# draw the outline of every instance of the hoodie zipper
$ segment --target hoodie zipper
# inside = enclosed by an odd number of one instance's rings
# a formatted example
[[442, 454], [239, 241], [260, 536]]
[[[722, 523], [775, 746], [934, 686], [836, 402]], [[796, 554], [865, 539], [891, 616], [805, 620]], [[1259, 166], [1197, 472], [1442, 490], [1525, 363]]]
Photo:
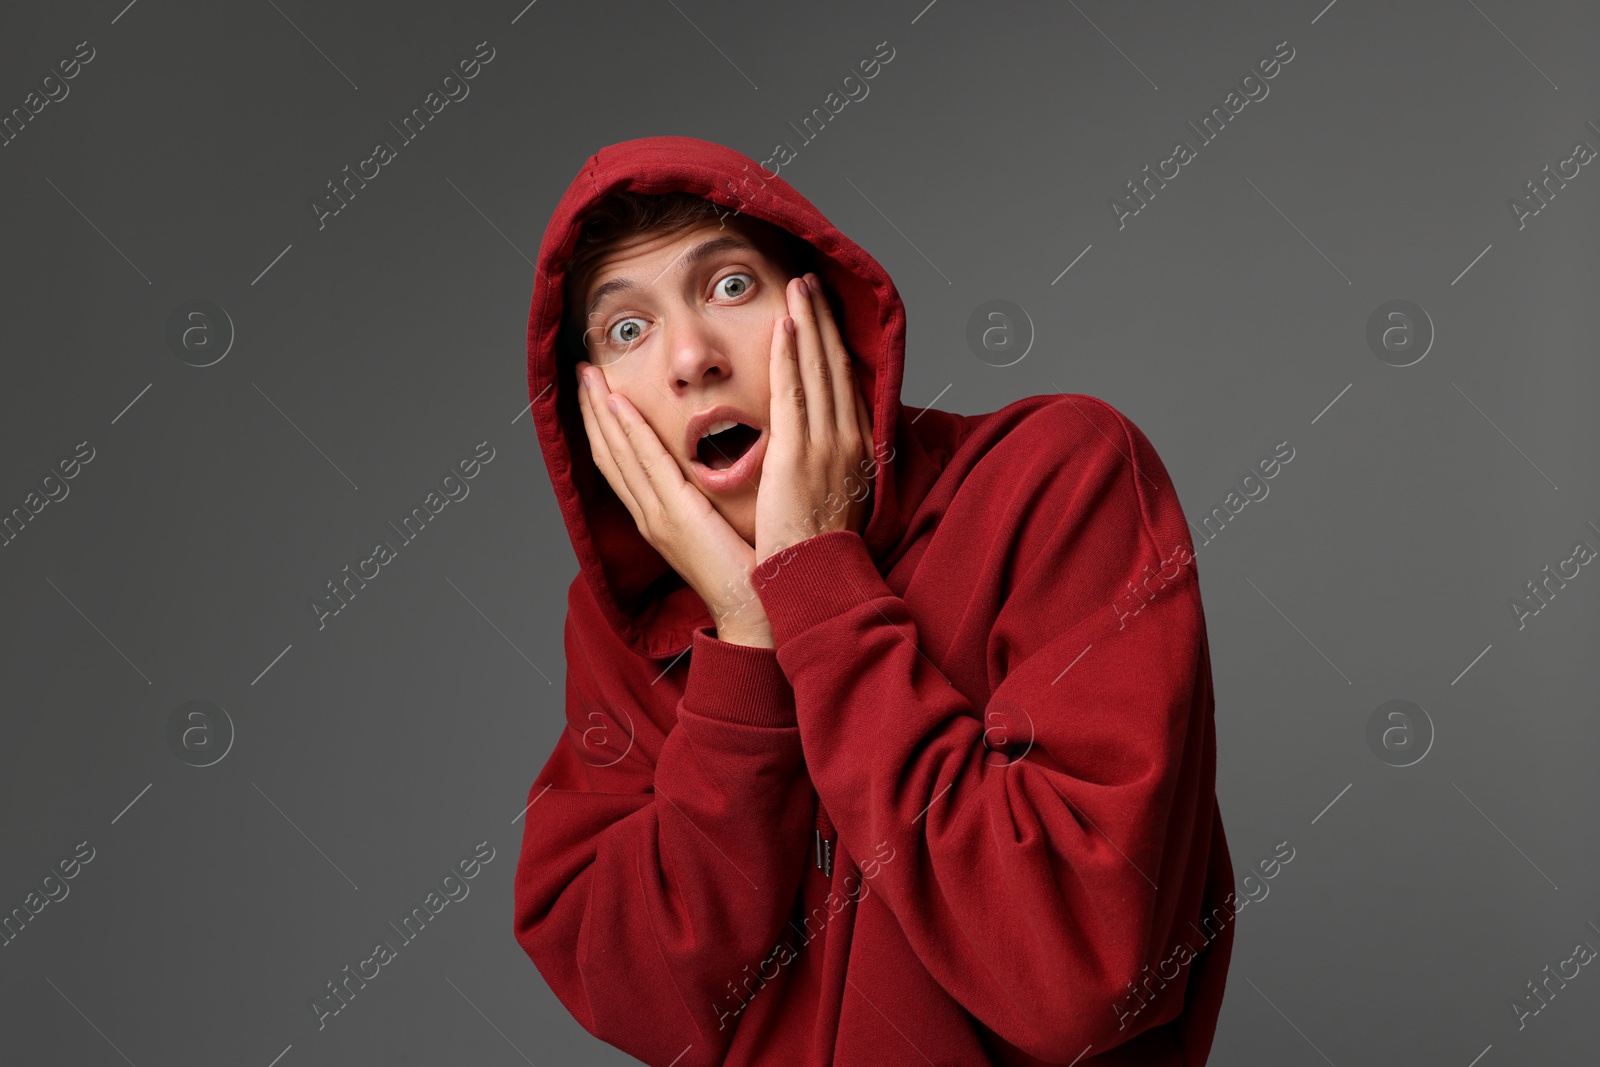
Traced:
[[834, 833], [834, 829], [819, 796], [813, 833], [814, 841], [814, 859], [815, 867], [820, 870], [825, 877], [831, 877], [836, 839]]

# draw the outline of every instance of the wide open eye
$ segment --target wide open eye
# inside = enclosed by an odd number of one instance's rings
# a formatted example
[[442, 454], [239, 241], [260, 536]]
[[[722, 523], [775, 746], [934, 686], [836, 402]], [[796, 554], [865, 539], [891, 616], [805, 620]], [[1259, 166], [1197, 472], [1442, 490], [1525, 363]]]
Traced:
[[643, 320], [635, 317], [631, 317], [620, 320], [607, 330], [607, 340], [610, 344], [625, 348], [634, 344], [642, 337], [643, 329]]
[[742, 297], [748, 292], [750, 285], [754, 280], [754, 276], [745, 272], [738, 272], [726, 276], [718, 281], [714, 287], [714, 291], [729, 299], [736, 299]]

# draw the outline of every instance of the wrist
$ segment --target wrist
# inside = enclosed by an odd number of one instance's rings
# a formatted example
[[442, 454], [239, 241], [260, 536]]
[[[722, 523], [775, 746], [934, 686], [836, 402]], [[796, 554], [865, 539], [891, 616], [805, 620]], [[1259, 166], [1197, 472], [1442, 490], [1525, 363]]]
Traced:
[[758, 625], [745, 624], [737, 627], [732, 626], [719, 628], [716, 632], [716, 639], [731, 644], [772, 649], [776, 647], [770, 626], [763, 621]]

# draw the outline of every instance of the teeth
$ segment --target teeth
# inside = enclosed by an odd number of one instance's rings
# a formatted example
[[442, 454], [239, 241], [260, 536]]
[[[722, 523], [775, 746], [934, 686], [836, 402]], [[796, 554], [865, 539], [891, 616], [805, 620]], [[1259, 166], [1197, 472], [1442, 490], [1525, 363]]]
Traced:
[[719, 433], [736, 426], [738, 422], [734, 420], [722, 420], [708, 427], [701, 436], [703, 438], [712, 434]]

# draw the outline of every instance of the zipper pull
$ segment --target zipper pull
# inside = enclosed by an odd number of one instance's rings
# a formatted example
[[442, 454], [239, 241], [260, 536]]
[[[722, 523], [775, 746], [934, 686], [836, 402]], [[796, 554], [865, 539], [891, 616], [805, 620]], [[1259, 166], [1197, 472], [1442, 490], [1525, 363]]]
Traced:
[[833, 842], [831, 838], [823, 836], [823, 831], [819, 828], [814, 830], [815, 840], [815, 865], [826, 876], [831, 876], [833, 861]]

